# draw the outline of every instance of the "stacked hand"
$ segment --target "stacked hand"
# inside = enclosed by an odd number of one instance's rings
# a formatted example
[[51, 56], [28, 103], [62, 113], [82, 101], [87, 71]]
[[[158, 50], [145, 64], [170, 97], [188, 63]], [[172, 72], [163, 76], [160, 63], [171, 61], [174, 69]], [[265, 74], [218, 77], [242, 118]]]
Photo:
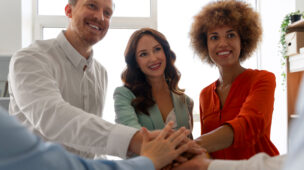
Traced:
[[173, 170], [184, 170], [188, 169], [195, 170], [207, 170], [209, 165], [211, 161], [211, 159], [209, 159], [209, 157], [207, 153], [203, 153], [196, 155], [187, 161], [183, 163], [173, 167]]
[[158, 136], [151, 140], [152, 137], [146, 128], [142, 128], [141, 132], [143, 137], [143, 141], [140, 154], [141, 156], [145, 156], [151, 159], [154, 164], [156, 169], [159, 169], [169, 164], [181, 154], [186, 151], [190, 149], [195, 143], [194, 141], [186, 140], [188, 135], [189, 135], [190, 131], [185, 129], [186, 128], [181, 128], [178, 130], [174, 132], [171, 131], [173, 124], [171, 121], [159, 134]]
[[[208, 167], [210, 163], [210, 157], [206, 150], [196, 143], [195, 143], [191, 145], [187, 151], [183, 153], [171, 164], [166, 166], [163, 170], [167, 170], [171, 169], [176, 170], [190, 169], [195, 170], [207, 170]], [[186, 141], [190, 140], [193, 141], [190, 139], [188, 137]]]
[[142, 143], [140, 155], [145, 156], [151, 159], [154, 164], [156, 169], [162, 168], [166, 165], [165, 169], [194, 167], [196, 167], [200, 158], [204, 157], [205, 150], [203, 149], [197, 144], [192, 140], [187, 137], [189, 134], [191, 132], [183, 127], [176, 131], [172, 130], [173, 123], [171, 121], [163, 130], [159, 131], [149, 132], [146, 128], [142, 128], [141, 133], [143, 137], [143, 141]]

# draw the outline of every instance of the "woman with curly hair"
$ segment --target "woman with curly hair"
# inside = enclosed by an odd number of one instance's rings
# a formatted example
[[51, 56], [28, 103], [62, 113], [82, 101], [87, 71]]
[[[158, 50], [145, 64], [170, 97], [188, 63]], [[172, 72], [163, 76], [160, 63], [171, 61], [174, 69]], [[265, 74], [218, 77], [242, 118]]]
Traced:
[[174, 128], [178, 129], [183, 126], [189, 129], [192, 129], [192, 115], [193, 101], [188, 96], [184, 94], [184, 90], [178, 87], [178, 83], [180, 79], [180, 74], [174, 64], [176, 57], [164, 35], [156, 30], [149, 28], [144, 28], [134, 32], [130, 38], [125, 51], [125, 61], [127, 65], [122, 74], [122, 79], [124, 86], [116, 88], [114, 94], [114, 98], [116, 117], [116, 122], [119, 123], [137, 128], [145, 127], [150, 130], [161, 129], [170, 121], [174, 121]]
[[219, 72], [219, 78], [213, 83], [203, 89], [200, 94], [200, 106], [201, 136], [195, 140], [209, 152], [213, 158], [222, 159], [247, 159], [259, 152], [264, 152], [272, 156], [280, 154], [277, 149], [270, 139], [270, 135], [272, 116], [274, 101], [274, 93], [276, 84], [274, 74], [264, 70], [260, 70], [248, 69], [241, 66], [241, 62], [249, 58], [256, 48], [258, 43], [261, 39], [262, 31], [259, 15], [249, 5], [244, 2], [232, 0], [211, 2], [203, 8], [194, 19], [190, 34], [191, 40], [191, 44], [195, 52], [199, 55], [203, 62], [206, 62], [217, 67]]

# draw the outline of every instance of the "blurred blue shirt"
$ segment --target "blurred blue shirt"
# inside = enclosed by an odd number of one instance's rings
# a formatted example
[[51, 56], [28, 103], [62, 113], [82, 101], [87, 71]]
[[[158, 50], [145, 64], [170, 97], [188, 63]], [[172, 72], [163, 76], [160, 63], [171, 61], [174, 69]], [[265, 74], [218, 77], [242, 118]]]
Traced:
[[51, 143], [45, 143], [38, 137], [32, 134], [16, 120], [12, 117], [9, 116], [7, 112], [0, 108], [0, 170], [93, 170], [100, 169], [104, 170], [117, 169], [132, 170], [137, 169], [154, 170], [154, 166], [151, 160], [146, 157], [138, 157], [126, 160], [113, 161], [107, 160], [87, 160], [67, 152], [59, 145]]

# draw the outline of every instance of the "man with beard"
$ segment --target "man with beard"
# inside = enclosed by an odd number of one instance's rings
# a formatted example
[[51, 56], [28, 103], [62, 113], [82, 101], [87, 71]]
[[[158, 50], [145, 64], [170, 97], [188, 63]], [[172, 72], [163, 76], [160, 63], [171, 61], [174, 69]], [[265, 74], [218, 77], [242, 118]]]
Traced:
[[[142, 141], [142, 136], [137, 129], [117, 124], [114, 125], [101, 119], [107, 88], [107, 74], [105, 68], [93, 58], [93, 53], [92, 46], [101, 40], [106, 34], [109, 28], [110, 21], [113, 11], [113, 4], [112, 0], [70, 0], [65, 8], [65, 13], [70, 21], [66, 30], [61, 32], [55, 39], [36, 41], [28, 47], [18, 51], [12, 56], [9, 71], [9, 83], [10, 103], [9, 110], [10, 114], [15, 116], [24, 124], [45, 140], [58, 142], [64, 146], [70, 151], [87, 158], [92, 158], [96, 155], [106, 154], [117, 156], [124, 158], [128, 152], [131, 152], [139, 154]], [[150, 138], [156, 137], [159, 132], [149, 132]]]

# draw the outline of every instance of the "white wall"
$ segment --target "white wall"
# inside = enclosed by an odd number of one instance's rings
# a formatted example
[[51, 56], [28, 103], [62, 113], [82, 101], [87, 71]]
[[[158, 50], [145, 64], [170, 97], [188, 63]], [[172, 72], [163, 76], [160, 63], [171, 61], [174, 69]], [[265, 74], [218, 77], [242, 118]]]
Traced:
[[[158, 3], [158, 30], [164, 34], [167, 38], [173, 51], [177, 54], [176, 66], [180, 71], [182, 75], [180, 83], [180, 87], [186, 89], [186, 94], [192, 96], [196, 96], [192, 99], [195, 101], [194, 105], [194, 113], [199, 113], [198, 107], [199, 95], [201, 89], [216, 80], [218, 76], [218, 72], [216, 68], [212, 68], [208, 65], [202, 63], [194, 53], [190, 45], [189, 33], [193, 19], [193, 15], [194, 17], [208, 1], [195, 0], [191, 0], [191, 3], [187, 3], [187, 9], [183, 9], [185, 6], [185, 1], [167, 0], [159, 0]], [[195, 79], [193, 79], [193, 75], [197, 75]], [[170, 7], [170, 13], [168, 10]], [[192, 85], [189, 87], [187, 86]]]
[[296, 10], [304, 11], [304, 0], [296, 0]]
[[0, 32], [0, 56], [5, 55], [10, 55], [14, 53], [17, 49], [21, 48], [21, 0], [0, 0], [0, 19], [1, 23]]
[[21, 13], [22, 15], [21, 20], [22, 26], [21, 24], [22, 30], [21, 47], [25, 47], [29, 45], [30, 45], [33, 40], [33, 34], [34, 34], [32, 30], [33, 30], [32, 18], [32, 0], [20, 0], [22, 1], [21, 8]]
[[261, 45], [261, 65], [263, 69], [269, 70], [276, 74], [276, 80], [277, 84], [275, 98], [275, 106], [274, 110], [273, 115], [271, 138], [282, 154], [287, 152], [287, 127], [287, 120], [286, 89], [285, 85], [282, 85], [283, 79], [281, 75], [282, 71], [286, 66], [282, 67], [281, 64], [282, 55], [280, 53], [279, 43], [280, 39], [280, 26], [283, 20], [285, 15], [298, 9], [304, 11], [304, 0], [297, 0], [293, 1], [287, 0], [260, 0], [260, 12], [262, 17], [263, 31], [263, 41]]

